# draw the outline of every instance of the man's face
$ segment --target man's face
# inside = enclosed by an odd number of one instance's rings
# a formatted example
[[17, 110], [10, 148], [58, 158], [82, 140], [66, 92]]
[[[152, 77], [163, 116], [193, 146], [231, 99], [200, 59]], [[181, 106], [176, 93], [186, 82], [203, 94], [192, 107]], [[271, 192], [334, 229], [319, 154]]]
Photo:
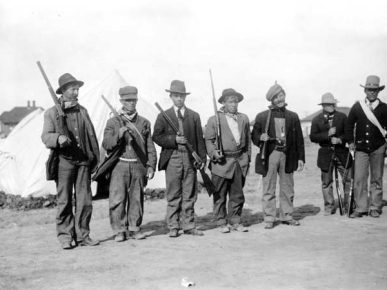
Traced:
[[137, 99], [120, 99], [120, 101], [126, 111], [131, 114], [132, 112], [133, 114], [136, 110]]
[[330, 113], [334, 112], [336, 106], [334, 105], [336, 104], [322, 104], [323, 110], [324, 111], [328, 113]]
[[186, 96], [185, 94], [174, 93], [170, 93], [170, 98], [172, 99], [173, 103], [177, 108], [181, 108], [183, 107], [185, 102]]
[[228, 113], [235, 114], [237, 112], [238, 108], [238, 97], [236, 96], [228, 96], [230, 97], [226, 97], [225, 101], [223, 103], [225, 112], [230, 112]]
[[371, 102], [375, 101], [377, 98], [379, 93], [379, 89], [366, 89], [364, 90], [366, 95], [367, 99]]
[[65, 101], [73, 101], [77, 100], [79, 91], [79, 87], [80, 88], [78, 84], [71, 84], [66, 87], [65, 87], [63, 92], [62, 97], [64, 100]]
[[278, 107], [280, 108], [285, 106], [285, 100], [286, 96], [284, 92], [281, 92], [275, 96], [272, 100], [272, 104], [273, 106]]

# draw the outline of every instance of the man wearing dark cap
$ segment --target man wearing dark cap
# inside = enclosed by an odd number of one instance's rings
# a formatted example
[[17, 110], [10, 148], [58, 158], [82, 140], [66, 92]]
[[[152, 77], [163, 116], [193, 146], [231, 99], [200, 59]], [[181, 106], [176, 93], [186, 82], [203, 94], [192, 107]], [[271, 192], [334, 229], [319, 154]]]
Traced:
[[343, 113], [336, 110], [337, 101], [332, 94], [328, 92], [323, 95], [320, 105], [322, 105], [322, 112], [315, 117], [312, 121], [310, 136], [311, 141], [319, 144], [320, 148], [318, 152], [317, 165], [321, 170], [322, 189], [324, 204], [324, 215], [328, 216], [333, 214], [336, 212], [335, 201], [333, 193], [333, 170], [335, 165], [342, 177], [344, 192], [344, 206], [347, 202], [350, 188], [350, 179], [351, 175], [348, 169], [351, 167], [351, 159], [348, 150], [345, 146], [345, 127], [347, 116]]
[[188, 141], [203, 161], [203, 166], [206, 161], [206, 152], [201, 123], [199, 114], [188, 108], [185, 105], [186, 96], [189, 94], [186, 90], [184, 82], [179, 80], [175, 80], [171, 82], [170, 89], [165, 90], [170, 93], [173, 106], [165, 112], [178, 128], [181, 135], [177, 135], [164, 118], [162, 114], [159, 114], [155, 123], [153, 137], [154, 142], [162, 147], [158, 169], [166, 171], [166, 193], [168, 205], [167, 206], [167, 224], [170, 231], [169, 237], [178, 237], [180, 227], [187, 234], [198, 236], [202, 236], [203, 232], [195, 228], [194, 207], [197, 197], [197, 186], [196, 169], [193, 158], [185, 146]]
[[[298, 226], [299, 222], [292, 217], [293, 210], [294, 188], [293, 172], [296, 170], [301, 171], [303, 168], [305, 160], [304, 143], [299, 117], [296, 113], [286, 109], [285, 97], [285, 93], [282, 87], [276, 83], [268, 91], [266, 97], [271, 104], [268, 110], [259, 113], [256, 117], [252, 133], [252, 140], [255, 145], [261, 148], [260, 152], [256, 158], [256, 173], [262, 174], [263, 190], [262, 202], [265, 222], [265, 229], [273, 229], [276, 219], [276, 182], [278, 173], [280, 186], [279, 197], [279, 218], [282, 223], [293, 226]], [[262, 150], [265, 144], [266, 150]]]
[[[91, 181], [91, 174], [96, 170], [99, 159], [99, 148], [93, 125], [85, 108], [78, 104], [78, 97], [79, 89], [84, 83], [76, 79], [70, 74], [66, 73], [59, 78], [59, 87], [56, 93], [61, 95], [59, 101], [66, 116], [64, 125], [68, 130], [68, 135], [65, 135], [60, 129], [58, 113], [56, 107], [52, 107], [45, 112], [43, 132], [41, 137], [44, 144], [57, 153], [59, 159], [56, 177], [58, 208], [56, 219], [57, 227], [57, 235], [63, 249], [69, 249], [73, 248], [72, 241], [79, 245], [90, 246], [94, 246], [99, 244], [99, 242], [91, 239], [89, 235], [90, 231], [89, 225], [92, 214], [92, 197], [90, 185]], [[74, 189], [75, 210], [75, 214], [73, 214], [73, 191]]]
[[[222, 96], [218, 100], [223, 106], [218, 113], [219, 118], [220, 134], [219, 142], [223, 151], [221, 153], [217, 141], [217, 125], [216, 116], [210, 117], [207, 123], [205, 135], [206, 146], [208, 154], [211, 160], [210, 166], [212, 175], [212, 181], [217, 191], [213, 195], [214, 201], [214, 215], [217, 223], [222, 233], [229, 233], [231, 230], [243, 232], [247, 232], [249, 230], [241, 224], [241, 215], [245, 199], [243, 191], [251, 157], [251, 140], [249, 119], [245, 114], [238, 112], [238, 103], [243, 100], [243, 95], [231, 88], [223, 90]], [[227, 199], [227, 195], [229, 196], [228, 207], [228, 212], [226, 207]]]
[[[381, 101], [378, 97], [379, 92], [383, 90], [385, 86], [380, 86], [380, 77], [373, 75], [367, 77], [365, 86], [361, 85], [364, 89], [366, 97], [360, 100], [353, 105], [348, 116], [346, 131], [346, 136], [350, 149], [355, 150], [354, 181], [354, 197], [356, 208], [350, 217], [354, 218], [358, 218], [368, 214], [372, 217], [377, 218], [382, 214], [384, 160], [386, 148], [387, 110], [387, 104]], [[368, 182], [369, 170], [371, 174], [370, 179], [370, 198], [368, 198]]]
[[111, 226], [115, 234], [115, 242], [121, 242], [129, 238], [133, 238], [138, 240], [146, 238], [140, 231], [144, 209], [143, 198], [144, 200], [144, 188], [148, 179], [152, 179], [154, 175], [157, 159], [156, 151], [151, 136], [151, 123], [146, 119], [138, 114], [136, 110], [136, 106], [138, 99], [138, 92], [136, 87], [130, 86], [126, 86], [119, 89], [120, 101], [123, 107], [119, 112], [120, 116], [116, 116], [109, 119], [104, 131], [103, 148], [109, 153], [120, 147], [120, 154], [118, 162], [113, 169], [111, 175], [109, 191], [109, 210]]

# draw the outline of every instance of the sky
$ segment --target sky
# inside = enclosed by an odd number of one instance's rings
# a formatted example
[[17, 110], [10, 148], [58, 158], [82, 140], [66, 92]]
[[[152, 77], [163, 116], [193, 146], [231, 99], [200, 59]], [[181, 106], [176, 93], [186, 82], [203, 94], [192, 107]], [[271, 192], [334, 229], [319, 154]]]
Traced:
[[[86, 83], [81, 90], [79, 99], [82, 104], [82, 93], [96, 85], [114, 70], [118, 70], [128, 84], [136, 86], [140, 96], [153, 104], [156, 100], [164, 105], [171, 105], [166, 90], [174, 79], [184, 80], [190, 94], [186, 101], [187, 106], [199, 112], [205, 122], [213, 113], [212, 96], [209, 69], [213, 72], [216, 95], [218, 99], [223, 89], [233, 88], [245, 96], [238, 109], [252, 118], [269, 105], [265, 97], [266, 93], [276, 80], [285, 90], [289, 109], [295, 111], [302, 117], [318, 110], [322, 93], [331, 92], [338, 99], [340, 106], [350, 106], [365, 95], [359, 84], [364, 84], [368, 74], [380, 75], [382, 84], [387, 84], [387, 1], [367, 0], [337, 1], [243, 1], [178, 0], [86, 1], [0, 0], [0, 84], [1, 92], [0, 113], [16, 106], [25, 106], [28, 100], [35, 100], [38, 105], [46, 108], [52, 105], [50, 95], [35, 62], [40, 60], [55, 90], [59, 76], [67, 71]], [[387, 101], [387, 90], [380, 93], [381, 100]]]

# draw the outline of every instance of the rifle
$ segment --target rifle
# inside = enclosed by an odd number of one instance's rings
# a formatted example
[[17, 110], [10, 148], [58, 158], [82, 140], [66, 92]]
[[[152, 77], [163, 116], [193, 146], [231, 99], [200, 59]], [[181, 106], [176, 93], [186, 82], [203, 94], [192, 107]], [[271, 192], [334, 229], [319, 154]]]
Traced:
[[[37, 62], [38, 67], [45, 81], [55, 106], [58, 113], [58, 133], [67, 137], [69, 143], [71, 143], [70, 135], [67, 127], [66, 120], [66, 116], [53, 89], [43, 68], [39, 60]], [[59, 157], [58, 150], [51, 148], [49, 156], [46, 162], [46, 180], [57, 180], [58, 171]]]
[[41, 61], [37, 61], [37, 64], [40, 71], [45, 81], [51, 96], [54, 103], [59, 116], [58, 121], [59, 132], [61, 135], [65, 135], [70, 140], [69, 136], [69, 132], [65, 120], [66, 116], [52, 87], [44, 70], [40, 62]]
[[[262, 163], [264, 166], [265, 162], [265, 158], [267, 147], [267, 143], [269, 140], [265, 141], [263, 143], [261, 154]], [[269, 110], [268, 115], [266, 121], [265, 128], [265, 132], [263, 133], [267, 134], [269, 129], [269, 127], [271, 116], [271, 109], [269, 106]]]
[[134, 150], [144, 166], [146, 166], [147, 160], [147, 155], [145, 147], [145, 142], [142, 135], [135, 126], [132, 122], [123, 115], [120, 115], [115, 109], [103, 95], [100, 96], [107, 105], [115, 117], [118, 117], [121, 121], [121, 117], [124, 120], [125, 124], [126, 128], [127, 127], [135, 134], [134, 138], [135, 142], [131, 143]]
[[350, 189], [349, 191], [347, 215], [349, 218], [353, 210], [354, 204], [354, 177], [355, 171], [354, 173], [355, 165], [355, 152], [354, 150], [350, 150], [350, 154], [352, 155], [352, 159], [353, 159], [351, 176]]
[[[194, 159], [195, 160], [194, 165], [197, 170], [198, 168], [200, 172], [204, 183], [204, 185], [209, 195], [210, 196], [215, 193], [216, 189], [210, 178], [206, 173], [203, 167], [203, 162], [200, 157], [196, 152], [191, 144], [187, 141], [185, 145], [187, 149]], [[176, 133], [178, 136], [182, 136], [181, 132], [179, 130], [173, 122], [157, 102], [156, 101], [155, 105], [167, 122]]]
[[343, 205], [341, 190], [338, 175], [337, 161], [336, 157], [337, 158], [334, 151], [332, 156], [332, 160], [334, 168], [335, 184], [339, 207], [340, 215], [344, 215], [345, 213], [345, 209]]
[[215, 117], [216, 129], [215, 127], [216, 133], [215, 140], [217, 147], [216, 151], [217, 150], [221, 158], [222, 156], [223, 158], [223, 148], [221, 138], [221, 131], [219, 115], [217, 108], [216, 100], [215, 95], [214, 85], [213, 80], [211, 68], [209, 71], [210, 75], [212, 91], [213, 99], [213, 103], [215, 115]]

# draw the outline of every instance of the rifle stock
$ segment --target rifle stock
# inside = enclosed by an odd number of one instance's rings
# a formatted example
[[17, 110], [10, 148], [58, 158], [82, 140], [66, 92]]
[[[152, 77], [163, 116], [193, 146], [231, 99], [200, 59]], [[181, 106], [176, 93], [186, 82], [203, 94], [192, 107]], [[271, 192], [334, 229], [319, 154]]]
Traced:
[[[262, 163], [265, 164], [265, 159], [267, 144], [268, 140], [266, 141], [263, 142], [263, 143], [261, 155]], [[268, 132], [271, 116], [271, 109], [269, 106], [269, 110], [265, 126], [265, 132], [263, 133], [267, 134]]]
[[[194, 164], [196, 168], [200, 171], [203, 180], [204, 186], [207, 191], [209, 196], [210, 196], [215, 193], [216, 190], [210, 178], [206, 173], [203, 167], [203, 161], [194, 149], [192, 145], [192, 144], [187, 141], [185, 145], [189, 153], [191, 154], [195, 161]], [[177, 135], [181, 136], [182, 134], [173, 122], [157, 102], [156, 101], [155, 105], [169, 125], [175, 131]]]

